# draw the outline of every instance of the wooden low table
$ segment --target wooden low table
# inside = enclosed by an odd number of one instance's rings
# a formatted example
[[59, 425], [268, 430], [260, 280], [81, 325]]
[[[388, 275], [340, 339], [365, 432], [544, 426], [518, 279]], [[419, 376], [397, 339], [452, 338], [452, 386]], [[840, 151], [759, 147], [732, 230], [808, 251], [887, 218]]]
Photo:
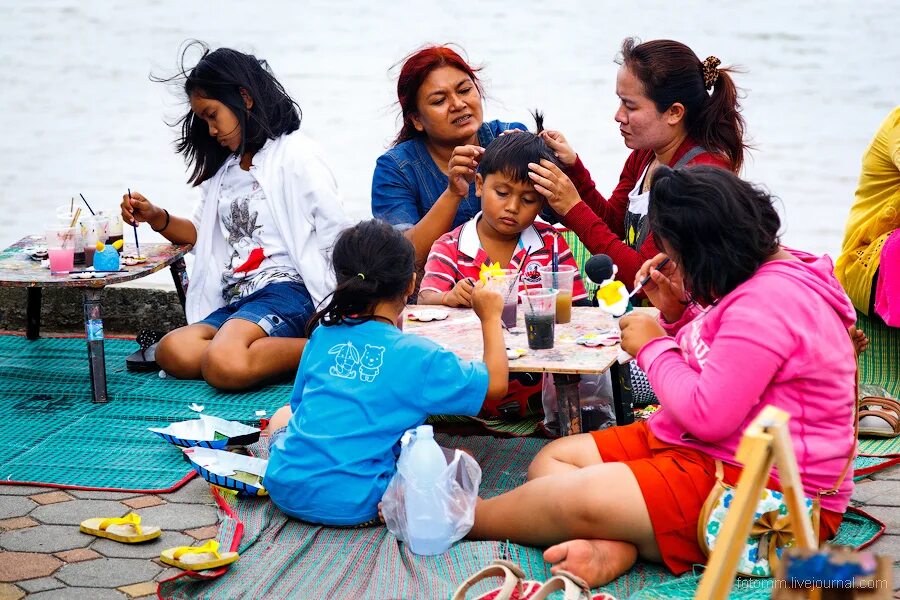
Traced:
[[[588, 347], [576, 343], [576, 339], [585, 334], [617, 326], [613, 318], [594, 307], [573, 307], [571, 323], [555, 326], [555, 340], [553, 349], [529, 350], [524, 325], [524, 313], [519, 306], [517, 327], [504, 332], [507, 348], [527, 348], [527, 354], [509, 362], [509, 372], [553, 372], [558, 402], [560, 435], [568, 435], [581, 432], [581, 406], [577, 386], [582, 375], [598, 375], [610, 370], [613, 380], [614, 407], [617, 425], [633, 423], [634, 416], [627, 370], [617, 362], [620, 345]], [[483, 340], [479, 320], [471, 309], [439, 307], [451, 313], [444, 321], [418, 322], [405, 317], [404, 330], [428, 338], [467, 360], [483, 360]], [[406, 314], [411, 310], [429, 308], [428, 306], [407, 307]]]
[[[66, 274], [54, 275], [39, 262], [32, 259], [25, 249], [45, 243], [43, 236], [29, 236], [0, 252], [0, 287], [27, 287], [26, 324], [26, 338], [32, 340], [39, 338], [42, 288], [47, 287], [83, 288], [84, 292], [84, 317], [90, 369], [93, 402], [102, 403], [107, 402], [106, 372], [102, 315], [102, 293], [104, 287], [141, 278], [167, 267], [171, 269], [177, 292], [183, 307], [188, 281], [183, 257], [190, 249], [191, 245], [141, 244], [141, 254], [147, 258], [146, 262], [132, 266], [121, 266], [126, 271], [119, 273], [110, 273], [101, 278], [75, 279]], [[124, 254], [136, 254], [136, 248], [131, 245], [125, 245]], [[78, 264], [75, 269], [84, 269]]]

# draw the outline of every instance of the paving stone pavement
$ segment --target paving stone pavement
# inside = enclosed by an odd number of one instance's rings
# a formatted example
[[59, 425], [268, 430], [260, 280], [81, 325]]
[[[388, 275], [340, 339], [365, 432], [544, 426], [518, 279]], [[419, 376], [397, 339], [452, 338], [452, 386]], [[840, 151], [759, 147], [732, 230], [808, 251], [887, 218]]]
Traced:
[[[72, 490], [53, 496], [46, 496], [54, 490], [47, 488], [0, 485], [0, 600], [17, 600], [26, 596], [30, 600], [84, 599], [89, 600], [155, 598], [156, 583], [181, 572], [157, 561], [161, 549], [184, 545], [200, 545], [215, 534], [218, 512], [206, 482], [196, 476], [178, 491], [157, 496], [165, 503], [136, 510], [145, 524], [161, 526], [164, 531], [160, 538], [149, 543], [129, 545], [80, 533], [77, 523], [86, 518], [100, 516], [121, 516], [132, 510], [123, 500], [152, 496], [120, 492], [93, 492]], [[894, 558], [893, 588], [900, 591], [900, 465], [857, 483], [853, 503], [888, 524], [886, 534], [869, 549]], [[4, 560], [17, 557], [16, 553], [40, 553], [42, 560]], [[43, 494], [42, 500], [56, 500], [42, 505], [29, 497]]]

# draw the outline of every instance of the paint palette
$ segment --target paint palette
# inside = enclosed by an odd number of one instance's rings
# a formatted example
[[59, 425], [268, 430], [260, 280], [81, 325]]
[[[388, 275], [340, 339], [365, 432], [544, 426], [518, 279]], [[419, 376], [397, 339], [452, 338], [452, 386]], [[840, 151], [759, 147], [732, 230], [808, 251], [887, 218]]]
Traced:
[[444, 320], [449, 317], [449, 312], [442, 309], [417, 309], [409, 312], [407, 315], [409, 319], [424, 322]]
[[521, 348], [507, 348], [506, 353], [509, 360], [514, 360], [526, 355], [528, 350]]
[[223, 450], [196, 447], [183, 449], [184, 454], [196, 471], [209, 483], [223, 488], [235, 491], [240, 495], [253, 496], [265, 496], [269, 494], [262, 484], [269, 461]]
[[24, 248], [23, 252], [27, 254], [32, 260], [39, 261], [47, 260], [49, 256], [47, 246], [31, 246], [33, 247]]
[[147, 428], [152, 432], [160, 436], [168, 442], [180, 447], [199, 447], [211, 449], [223, 449], [230, 446], [244, 446], [257, 442], [260, 435], [260, 429], [235, 421], [231, 421], [208, 415], [200, 415], [198, 419], [184, 421], [173, 423], [164, 428]]
[[621, 342], [621, 336], [619, 330], [605, 329], [584, 334], [576, 339], [576, 343], [589, 347], [606, 346], [611, 346]]
[[122, 262], [127, 266], [132, 266], [144, 263], [148, 260], [146, 256], [137, 255], [123, 254], [122, 257]]

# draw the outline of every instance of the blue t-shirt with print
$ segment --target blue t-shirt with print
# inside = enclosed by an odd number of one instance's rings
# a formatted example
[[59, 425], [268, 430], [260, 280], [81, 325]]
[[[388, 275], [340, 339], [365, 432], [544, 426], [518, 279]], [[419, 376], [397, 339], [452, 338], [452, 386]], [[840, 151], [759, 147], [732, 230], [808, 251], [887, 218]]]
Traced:
[[[448, 187], [448, 178], [434, 161], [427, 149], [423, 138], [415, 138], [396, 145], [378, 158], [373, 176], [371, 206], [373, 216], [401, 228], [408, 228], [417, 223], [431, 208]], [[477, 133], [479, 146], [485, 147], [504, 131], [511, 129], [529, 130], [526, 126], [517, 122], [505, 122], [494, 120], [482, 124]], [[480, 199], [475, 194], [475, 184], [471, 183], [468, 195], [460, 202], [451, 230], [474, 217], [481, 209]]]
[[465, 361], [431, 341], [376, 320], [354, 325], [318, 326], [304, 349], [290, 403], [293, 414], [285, 432], [272, 446], [264, 483], [274, 503], [284, 512], [301, 520], [329, 525], [355, 525], [377, 517], [377, 505], [396, 469], [400, 438], [406, 430], [420, 425], [432, 414], [476, 415], [481, 408], [488, 388], [487, 366], [482, 362]]

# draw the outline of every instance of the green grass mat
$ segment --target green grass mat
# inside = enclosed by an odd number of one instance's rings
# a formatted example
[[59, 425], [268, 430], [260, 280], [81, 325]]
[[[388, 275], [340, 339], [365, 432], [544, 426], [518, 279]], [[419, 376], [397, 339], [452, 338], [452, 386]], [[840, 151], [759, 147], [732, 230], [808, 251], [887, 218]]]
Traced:
[[895, 438], [879, 439], [874, 438], [868, 439], [859, 439], [859, 454], [867, 456], [888, 457], [896, 457], [900, 456], [900, 436]]
[[900, 397], [900, 328], [890, 328], [879, 319], [871, 319], [857, 311], [857, 327], [863, 330], [869, 339], [868, 349], [859, 358], [860, 374], [860, 383], [877, 385], [884, 388], [895, 397]]
[[[224, 517], [218, 538], [224, 548], [231, 548], [237, 537], [241, 557], [222, 577], [202, 579], [182, 578], [161, 583], [159, 592], [162, 598], [193, 599], [288, 597], [303, 589], [308, 597], [337, 599], [448, 598], [460, 582], [498, 557], [520, 564], [529, 579], [546, 580], [551, 575], [539, 549], [503, 542], [459, 542], [441, 557], [414, 556], [383, 527], [352, 530], [313, 526], [285, 517], [268, 499], [227, 497], [230, 514]], [[437, 437], [443, 446], [465, 448], [473, 453], [484, 471], [480, 494], [489, 498], [524, 483], [527, 467], [536, 453], [548, 441], [534, 438], [499, 439], [485, 436], [450, 436], [442, 434]], [[676, 578], [659, 565], [639, 563], [629, 572], [601, 590], [620, 598], [693, 598], [700, 577], [691, 574]], [[863, 516], [850, 514], [839, 532], [837, 542], [858, 546], [876, 537], [881, 526]], [[739, 580], [733, 598], [768, 598], [772, 584]], [[471, 598], [489, 591], [496, 580], [476, 585], [469, 594]], [[263, 443], [253, 446], [260, 457], [268, 456]]]
[[291, 385], [270, 386], [260, 391], [242, 394], [228, 394], [215, 391], [203, 382], [160, 379], [156, 373], [130, 373], [125, 368], [125, 357], [138, 349], [134, 341], [110, 339], [105, 342], [109, 400], [107, 404], [92, 404], [85, 340], [78, 338], [47, 338], [31, 341], [19, 336], [2, 335], [0, 339], [0, 410], [4, 416], [0, 423], [0, 479], [6, 482], [25, 482], [55, 486], [154, 491], [172, 489], [193, 472], [179, 450], [146, 430], [150, 427], [197, 417], [188, 407], [192, 401], [205, 406], [205, 414], [248, 423], [259, 421], [254, 411], [266, 409], [268, 416], [288, 401]]

